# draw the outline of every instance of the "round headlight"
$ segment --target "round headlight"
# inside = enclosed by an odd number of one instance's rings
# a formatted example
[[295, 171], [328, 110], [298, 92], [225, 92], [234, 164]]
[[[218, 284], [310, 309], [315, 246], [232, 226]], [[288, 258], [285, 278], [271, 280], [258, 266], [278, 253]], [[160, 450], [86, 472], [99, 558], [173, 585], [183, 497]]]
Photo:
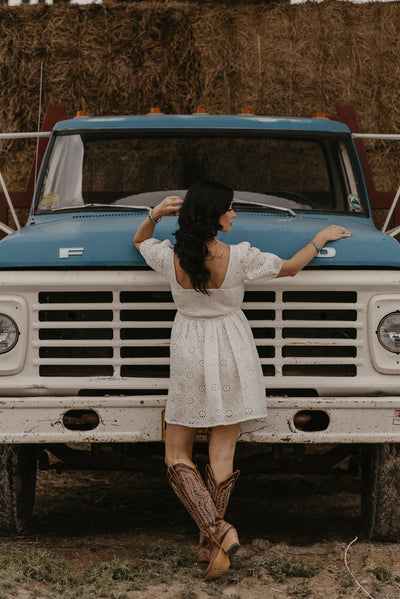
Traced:
[[377, 329], [378, 340], [385, 349], [393, 353], [400, 353], [400, 310], [386, 315], [380, 322]]
[[14, 320], [10, 317], [4, 314], [0, 314], [0, 354], [6, 353], [12, 349], [16, 344], [18, 340], [19, 335], [19, 331], [17, 326]]

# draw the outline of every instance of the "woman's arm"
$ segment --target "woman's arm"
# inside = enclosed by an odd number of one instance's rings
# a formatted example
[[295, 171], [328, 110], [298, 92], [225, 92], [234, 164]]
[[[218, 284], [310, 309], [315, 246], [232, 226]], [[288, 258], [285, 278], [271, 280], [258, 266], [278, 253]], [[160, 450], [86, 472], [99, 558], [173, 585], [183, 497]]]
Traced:
[[337, 240], [343, 238], [351, 237], [352, 233], [340, 226], [332, 225], [316, 234], [312, 241], [308, 243], [305, 247], [298, 251], [291, 259], [282, 261], [283, 263], [281, 270], [277, 277], [294, 276], [301, 270], [315, 257], [327, 242]]
[[[150, 214], [153, 220], [158, 222], [163, 216], [174, 216], [178, 213], [183, 202], [183, 199], [177, 196], [170, 196], [166, 198], [159, 204], [153, 208]], [[152, 237], [156, 222], [154, 222], [147, 216], [137, 230], [133, 240], [135, 247], [139, 250], [142, 242]]]

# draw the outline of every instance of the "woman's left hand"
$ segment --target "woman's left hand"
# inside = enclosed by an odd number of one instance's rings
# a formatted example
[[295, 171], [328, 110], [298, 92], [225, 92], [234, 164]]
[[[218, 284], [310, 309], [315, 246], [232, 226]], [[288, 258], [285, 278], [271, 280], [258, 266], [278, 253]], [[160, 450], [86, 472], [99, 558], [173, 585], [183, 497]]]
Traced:
[[341, 226], [336, 225], [332, 225], [327, 227], [318, 233], [315, 237], [319, 236], [323, 237], [323, 243], [326, 243], [330, 241], [335, 241], [343, 238], [347, 238], [352, 236], [352, 232]]
[[155, 206], [152, 210], [152, 217], [156, 220], [164, 216], [175, 216], [178, 214], [181, 207], [183, 203], [183, 199], [178, 196], [168, 196], [159, 204]]

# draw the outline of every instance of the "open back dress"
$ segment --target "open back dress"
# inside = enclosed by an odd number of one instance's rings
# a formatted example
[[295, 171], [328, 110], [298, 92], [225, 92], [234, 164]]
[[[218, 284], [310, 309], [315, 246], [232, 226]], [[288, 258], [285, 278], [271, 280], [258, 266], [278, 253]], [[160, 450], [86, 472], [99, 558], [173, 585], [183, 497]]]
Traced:
[[174, 261], [174, 248], [169, 240], [161, 242], [153, 237], [141, 242], [140, 251], [148, 265], [168, 280], [177, 311], [172, 330], [170, 348], [170, 380], [165, 419], [167, 423], [199, 428], [227, 425], [266, 417], [267, 405], [262, 369], [250, 326], [240, 307], [243, 301], [245, 280], [267, 280], [278, 276], [282, 266], [282, 260], [274, 254], [263, 253], [246, 242], [230, 246], [230, 257], [224, 281], [219, 288], [209, 290], [209, 295], [190, 289], [184, 288], [177, 282]]

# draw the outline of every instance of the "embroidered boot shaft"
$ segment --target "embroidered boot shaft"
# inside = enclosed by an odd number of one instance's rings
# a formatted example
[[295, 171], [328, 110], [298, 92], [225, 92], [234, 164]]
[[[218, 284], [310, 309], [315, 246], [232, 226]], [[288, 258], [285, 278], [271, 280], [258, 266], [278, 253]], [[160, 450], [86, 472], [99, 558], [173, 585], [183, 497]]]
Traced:
[[230, 568], [230, 562], [226, 550], [234, 544], [237, 534], [233, 526], [223, 520], [218, 513], [208, 490], [202, 479], [198, 470], [183, 464], [177, 464], [167, 469], [167, 480], [178, 497], [199, 528], [200, 532], [207, 540], [210, 553], [210, 560], [203, 580], [211, 580], [220, 576]]
[[[207, 463], [205, 477], [207, 487], [212, 498], [218, 513], [223, 518], [225, 515], [230, 497], [240, 473], [241, 471], [237, 470], [227, 477], [225, 480], [218, 484], [214, 477], [211, 467]], [[201, 570], [206, 570], [209, 564], [210, 558], [210, 550], [207, 537], [200, 533], [200, 539], [198, 551], [198, 565]], [[230, 555], [236, 552], [239, 548], [239, 540], [230, 548], [227, 551]]]

